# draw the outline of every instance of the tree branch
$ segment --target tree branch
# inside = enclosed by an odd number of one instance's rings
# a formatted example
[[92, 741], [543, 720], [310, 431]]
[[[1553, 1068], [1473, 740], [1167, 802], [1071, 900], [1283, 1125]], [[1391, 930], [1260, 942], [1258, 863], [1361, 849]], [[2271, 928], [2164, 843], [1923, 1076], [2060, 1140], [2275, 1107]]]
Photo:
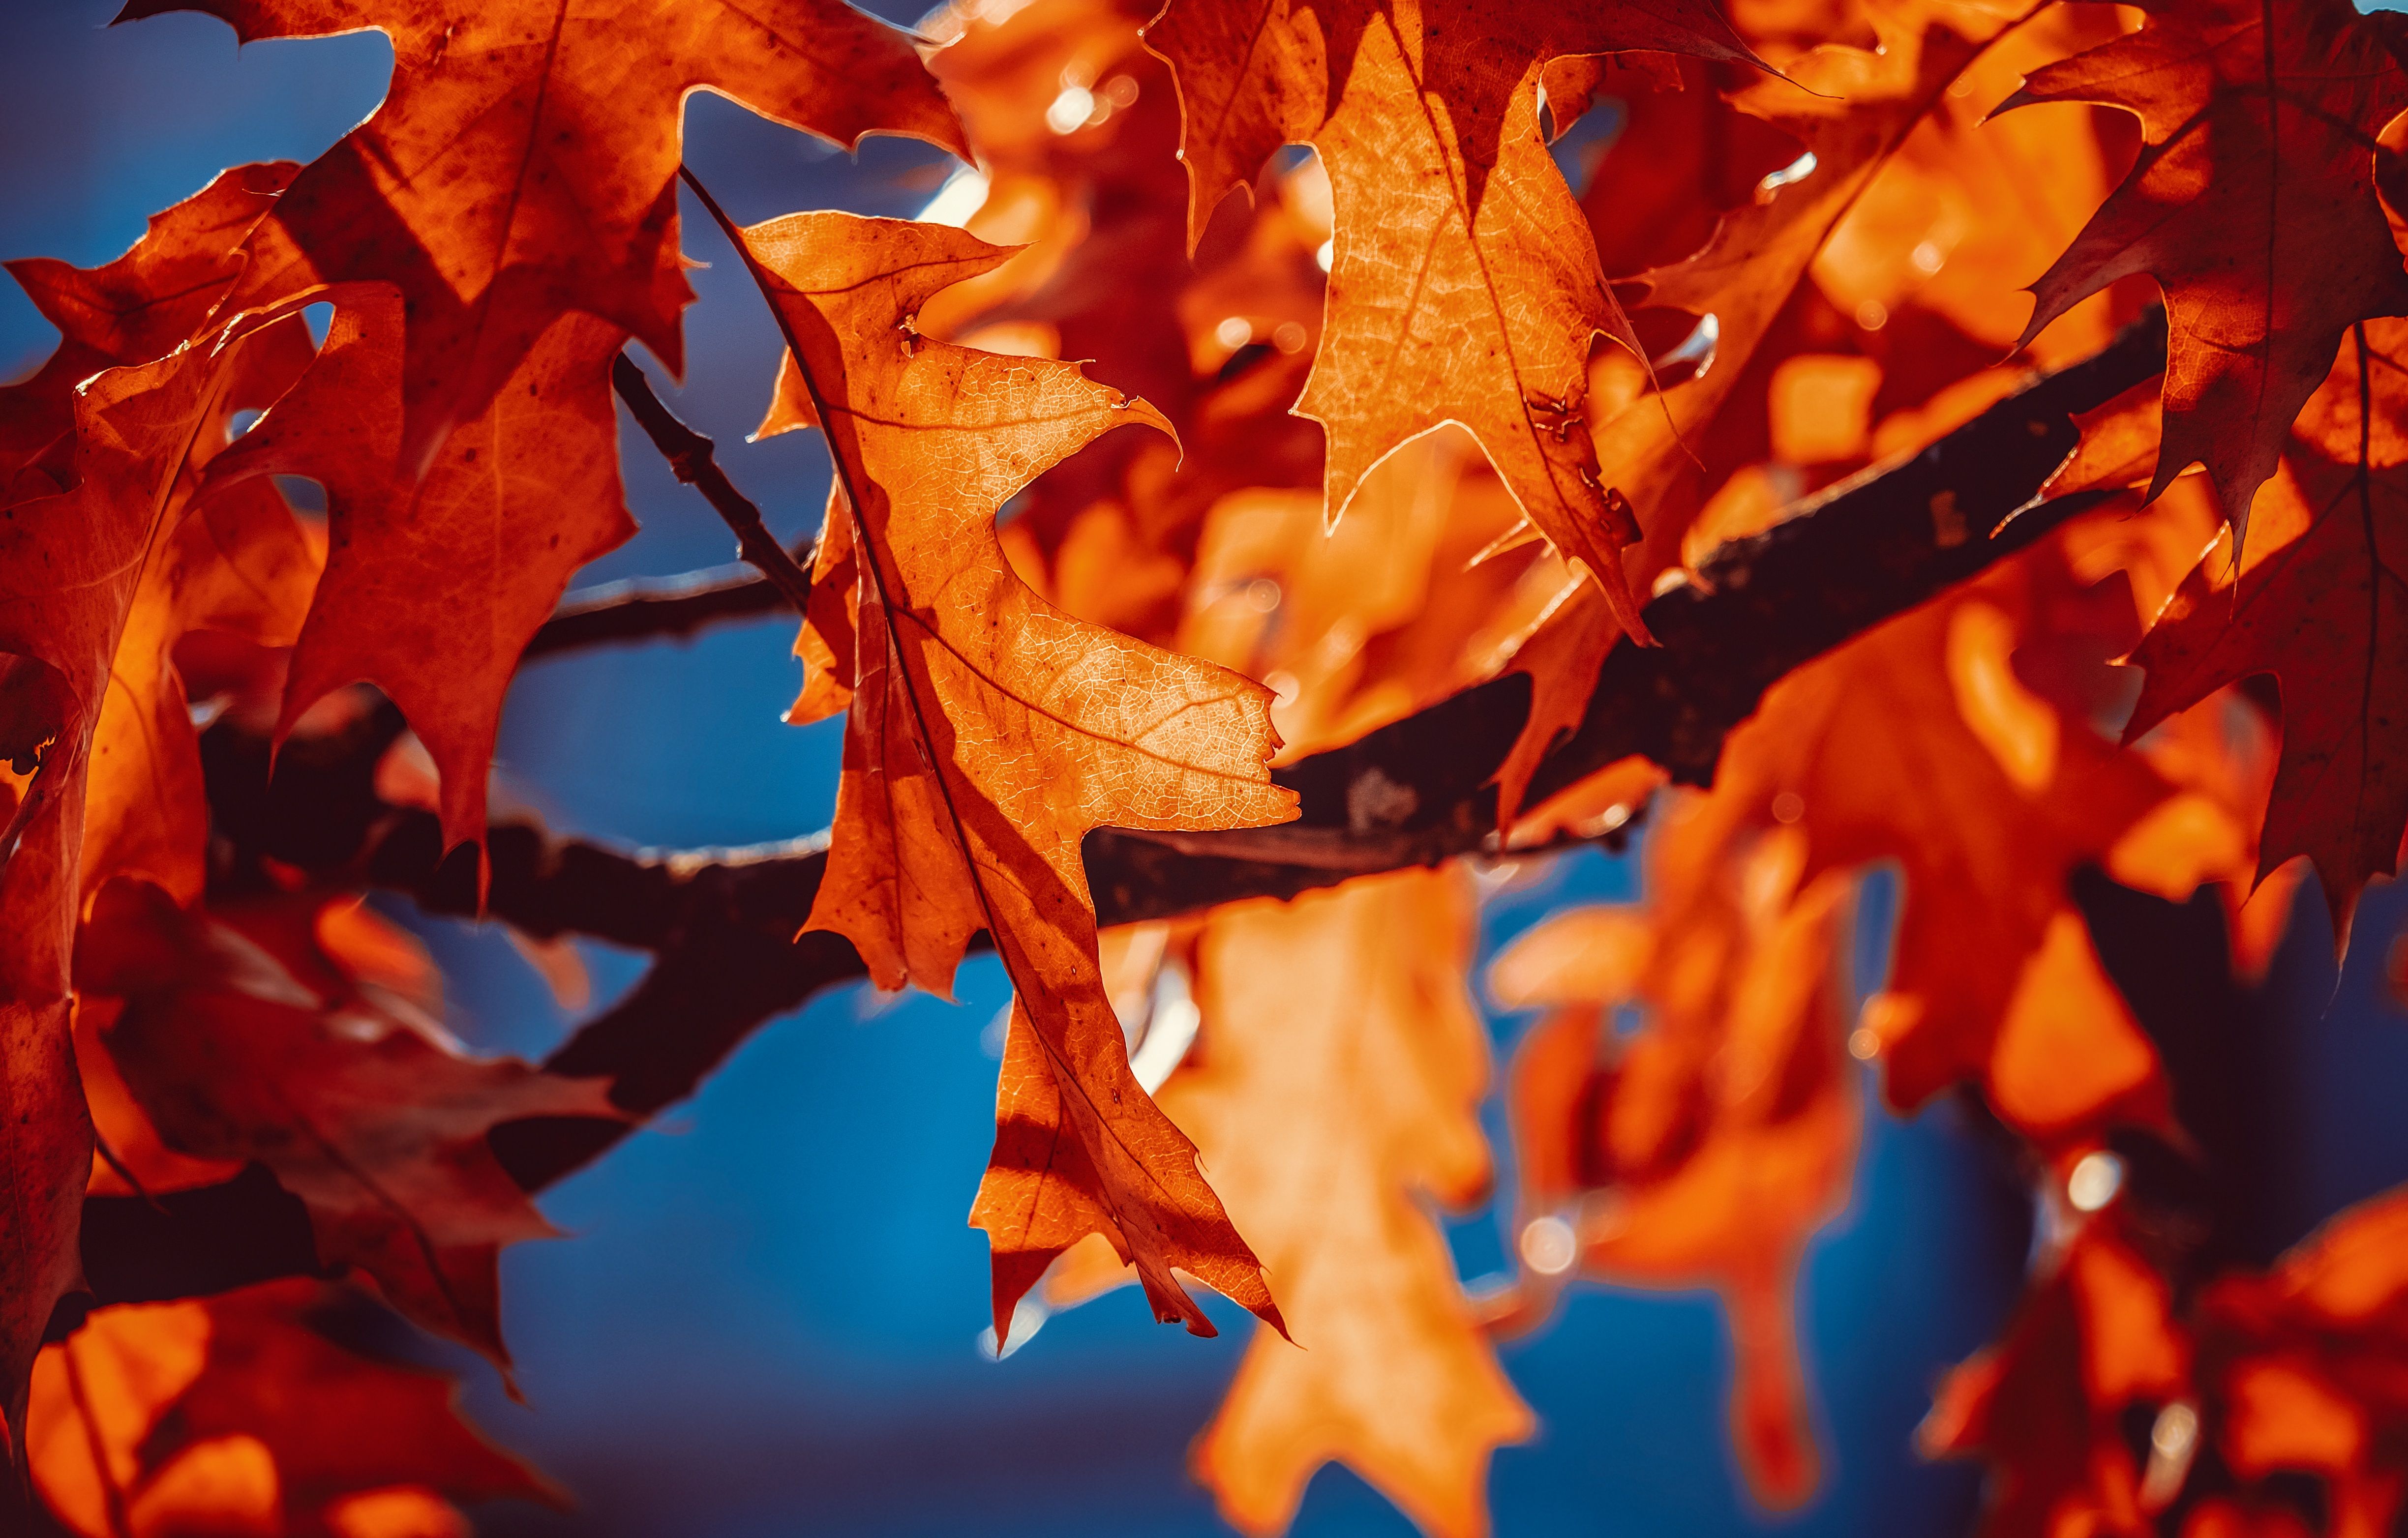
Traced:
[[524, 649], [523, 662], [561, 651], [617, 642], [684, 637], [712, 624], [785, 611], [791, 605], [779, 585], [738, 563], [666, 578], [624, 580], [570, 592]]
[[[1617, 646], [1606, 657], [1581, 724], [1543, 758], [1528, 791], [1532, 805], [1634, 753], [1654, 759], [1683, 783], [1710, 784], [1725, 736], [1754, 712], [1766, 689], [1787, 673], [2024, 548], [2104, 497], [2086, 494], [2033, 503], [2041, 488], [2080, 442], [2072, 419], [2164, 370], [2163, 312], [2153, 309], [2093, 358], [2035, 381], [1908, 460], [1873, 467], [1797, 506], [1775, 527], [1718, 548], [1699, 566], [1698, 577], [1653, 599], [1641, 613], [1659, 647]], [[1528, 714], [1531, 680], [1507, 673], [1344, 747], [1302, 760], [1273, 776], [1301, 794], [1300, 819], [1278, 827], [1195, 833], [1098, 831], [1085, 847], [1098, 903], [1127, 919], [1156, 917], [1260, 894], [1286, 895], [1364, 874], [1494, 847], [1495, 776]]]
[[[2071, 420], [2164, 368], [2163, 318], [2154, 311], [2093, 359], [2029, 385], [1910, 460], [1869, 471], [1800, 506], [1783, 524], [1714, 551], [1690, 583], [1656, 597], [1643, 613], [1661, 647], [1610, 651], [1584, 721], [1541, 762], [1534, 800], [1632, 753], [1647, 753], [1687, 783], [1708, 783], [1723, 740], [1782, 675], [2020, 550], [2099, 498], [2032, 499], [2080, 437]], [[663, 856], [617, 852], [520, 823], [491, 830], [488, 914], [538, 935], [580, 933], [656, 952], [654, 967], [627, 997], [577, 1032], [545, 1064], [554, 1072], [610, 1077], [614, 1103], [643, 1116], [682, 1098], [753, 1029], [865, 970], [849, 943], [824, 933], [796, 939], [826, 862], [824, 837], [765, 848]], [[1531, 681], [1517, 673], [1480, 684], [1352, 744], [1274, 772], [1301, 797], [1300, 820], [1277, 828], [1170, 835], [1098, 829], [1082, 847], [1099, 921], [1107, 925], [1186, 913], [1241, 898], [1287, 897], [1352, 877], [1496, 848], [1494, 774], [1529, 712]], [[217, 725], [203, 736], [213, 818], [213, 890], [269, 881], [268, 860], [324, 881], [401, 890], [433, 914], [475, 914], [473, 850], [445, 860], [436, 817], [386, 805], [374, 794], [375, 764], [401, 725], [389, 706], [334, 737], [287, 745], [269, 783], [265, 745]], [[164, 1196], [155, 1210], [131, 1198], [87, 1201], [84, 1266], [100, 1303], [182, 1296], [315, 1266], [306, 1213], [258, 1171], [226, 1186]], [[620, 1122], [553, 1119], [496, 1128], [493, 1144], [517, 1179], [533, 1190], [582, 1165], [629, 1131]]]
[[671, 467], [678, 479], [699, 490], [738, 537], [740, 558], [760, 571], [800, 615], [808, 610], [811, 583], [810, 577], [768, 532], [756, 505], [738, 491], [716, 463], [712, 440], [694, 431], [671, 413], [658, 398], [639, 366], [624, 350], [614, 358], [612, 378], [614, 390]]

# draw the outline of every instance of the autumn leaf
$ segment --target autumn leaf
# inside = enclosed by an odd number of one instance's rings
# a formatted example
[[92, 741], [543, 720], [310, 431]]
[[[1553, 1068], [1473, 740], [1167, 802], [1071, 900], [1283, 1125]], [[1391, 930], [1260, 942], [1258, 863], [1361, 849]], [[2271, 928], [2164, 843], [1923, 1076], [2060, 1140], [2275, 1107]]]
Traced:
[[2401, 1372], [2408, 1367], [2408, 1334], [2401, 1327], [2402, 1303], [2408, 1301], [2408, 1194], [2396, 1190], [2347, 1209], [2286, 1254], [2267, 1274], [2223, 1276], [2206, 1288], [2198, 1301], [2199, 1372], [2202, 1388], [2225, 1408], [2214, 1423], [2224, 1462], [2248, 1486], [2280, 1473], [2306, 1471], [2324, 1476], [2333, 1532], [2383, 1532], [2394, 1525], [2408, 1482], [2392, 1439], [2408, 1408]]
[[2408, 274], [2374, 190], [2375, 137], [2408, 104], [2408, 82], [2392, 52], [2397, 33], [2387, 18], [2360, 16], [2340, 0], [2188, 0], [2152, 7], [2142, 30], [2038, 71], [2000, 111], [2033, 102], [2091, 101], [2138, 116], [2146, 143], [2137, 164], [2068, 249], [2032, 287], [2038, 301], [2025, 341], [2084, 297], [2128, 275], [2150, 273], [2165, 292], [2169, 328], [2164, 439], [2149, 491], [2154, 496], [2188, 464], [2202, 463], [2236, 530], [2245, 534], [2258, 489], [2273, 472], [2292, 422], [2325, 376], [2335, 346], [2353, 323], [2408, 311]]
[[467, 1059], [404, 987], [425, 975], [423, 963], [393, 972], [396, 935], [359, 905], [298, 896], [207, 914], [186, 914], [154, 887], [117, 882], [99, 892], [76, 955], [79, 987], [126, 1001], [104, 1040], [126, 1083], [171, 1148], [197, 1158], [259, 1161], [308, 1206], [322, 1261], [359, 1266], [403, 1313], [426, 1328], [476, 1347], [507, 1370], [496, 1315], [496, 1260], [501, 1245], [554, 1232], [496, 1160], [485, 1135], [497, 1122], [545, 1116], [623, 1119], [607, 1097], [607, 1080], [555, 1078], [514, 1061]]
[[[1997, 28], [2000, 19], [1951, 12], [1945, 24], [1911, 6], [1870, 13], [1884, 47], [1878, 52], [1840, 45], [1819, 48], [1788, 64], [1786, 78], [1757, 78], [1730, 94], [1733, 107], [1795, 140], [1797, 159], [1763, 178], [1753, 200], [1720, 218], [1707, 245], [1670, 265], [1642, 273], [1643, 306], [1695, 316], [1686, 377], [1625, 401], [1594, 400], [1589, 426], [1597, 460], [1647, 534], [1636, 563], [1642, 584], [1674, 563], [1699, 500], [1681, 490], [1697, 466], [1692, 441], [1702, 438], [1730, 402], [1750, 360], [1843, 216]], [[1510, 824], [1539, 762], [1557, 739], [1579, 725], [1600, 662], [1623, 628], [1594, 594], [1574, 590], [1550, 611], [1512, 670], [1532, 674], [1535, 690], [1532, 712], [1499, 774], [1500, 817]]]
[[[16, 812], [10, 834], [23, 833], [28, 816], [77, 801], [41, 837], [76, 836], [91, 734], [98, 727], [122, 631], [136, 605], [153, 541], [177, 530], [201, 467], [222, 447], [233, 410], [267, 405], [291, 378], [307, 349], [298, 323], [238, 327], [185, 349], [240, 271], [239, 245], [293, 170], [280, 164], [236, 168], [151, 221], [146, 236], [119, 260], [90, 271], [42, 259], [7, 264], [63, 339], [50, 360], [30, 379], [0, 389], [0, 505], [8, 506], [7, 531], [0, 535], [0, 588], [20, 600], [0, 626], [0, 652], [15, 654], [5, 681], [11, 757], [40, 762], [45, 772]], [[63, 982], [69, 914], [14, 933], [47, 933], [57, 943], [47, 954]], [[130, 659], [136, 677], [158, 675], [162, 661]], [[74, 892], [77, 878], [69, 870], [57, 890]]]
[[[1794, 1283], [1805, 1243], [1845, 1202], [1858, 1118], [1840, 1043], [1838, 951], [1848, 911], [1846, 876], [1828, 874], [1801, 890], [1804, 840], [1786, 828], [1759, 836], [1732, 805], [1692, 799], [1665, 824], [1652, 848], [1648, 909], [1564, 909], [1518, 938], [1493, 964], [1489, 987], [1504, 1006], [1551, 1008], [1516, 1050], [1511, 1097], [1516, 1131], [1523, 1295], [1500, 1309], [1522, 1330], [1542, 1317], [1571, 1269], [1617, 1284], [1656, 1288], [1714, 1287], [1724, 1300], [1737, 1360], [1729, 1407], [1733, 1443], [1752, 1490], [1768, 1508], [1793, 1508], [1813, 1491], [1819, 1466], [1796, 1337]], [[1646, 1008], [1639, 1032], [1626, 1037], [1612, 1027], [1617, 1008]]]
[[1124, 424], [1163, 425], [1157, 412], [1082, 378], [1075, 365], [985, 354], [918, 336], [911, 319], [927, 298], [1008, 255], [958, 230], [808, 213], [736, 232], [791, 346], [766, 432], [816, 422], [828, 432], [860, 572], [853, 600], [856, 666], [830, 862], [807, 927], [843, 933], [884, 988], [910, 981], [944, 994], [971, 934], [989, 931], [1016, 990], [998, 1100], [998, 1143], [972, 1217], [994, 1246], [996, 1333], [1006, 1339], [1014, 1304], [1058, 1254], [1089, 1232], [1103, 1232], [1136, 1264], [1158, 1316], [1213, 1331], [1172, 1273], [1174, 1266], [1276, 1320], [1256, 1262], [1197, 1169], [1193, 1146], [1130, 1078], [1122, 1033], [1102, 987], [1079, 839], [1094, 826], [1185, 829], [1271, 824], [1294, 816], [1292, 796], [1268, 785], [1267, 691], [1243, 678], [1072, 619], [1039, 598], [1008, 568], [994, 532], [994, 511], [1021, 486], [1105, 432]]
[[549, 1481], [480, 1437], [458, 1414], [456, 1388], [442, 1375], [359, 1357], [311, 1327], [310, 1317], [340, 1305], [341, 1291], [320, 1282], [288, 1279], [208, 1299], [117, 1306], [95, 1312], [73, 1337], [46, 1348], [35, 1371], [29, 1446], [34, 1486], [64, 1529], [83, 1538], [166, 1538], [193, 1532], [319, 1531], [342, 1538], [369, 1533], [466, 1532], [465, 1521], [448, 1502], [511, 1497], [566, 1503]]
[[1744, 63], [1753, 57], [1705, 0], [1666, 0], [1643, 6], [1515, 8], [1471, 2], [1309, 7], [1283, 0], [1177, 0], [1148, 31], [1149, 43], [1174, 64], [1185, 116], [1192, 239], [1228, 189], [1246, 182], [1283, 142], [1312, 142], [1327, 168], [1337, 203], [1327, 314], [1312, 371], [1296, 409], [1328, 434], [1325, 491], [1330, 520], [1340, 518], [1371, 468], [1400, 444], [1450, 420], [1473, 432], [1534, 526], [1597, 580], [1622, 628], [1643, 636], [1619, 557], [1638, 534], [1608, 499], [1597, 455], [1580, 426], [1591, 343], [1601, 334], [1638, 343], [1607, 287], [1584, 220], [1540, 137], [1538, 95], [1543, 64], [1561, 56], [1650, 49]]
[[1952, 1372], [1916, 1438], [1928, 1457], [1984, 1457], [1992, 1466], [1980, 1538], [2042, 1538], [2071, 1531], [2140, 1533], [2177, 1492], [2149, 1480], [2124, 1431], [2127, 1412], [2186, 1398], [2192, 1354], [2168, 1284], [2136, 1251], [2120, 1218], [2111, 1212], [2085, 1223], [2059, 1253], [2050, 1255], [2000, 1343]]
[[8, 1118], [0, 1241], [11, 1260], [0, 1289], [11, 1302], [0, 1322], [0, 1400], [19, 1452], [24, 1375], [55, 1301], [77, 1282], [77, 1209], [93, 1152], [69, 1038], [69, 944], [80, 897], [117, 863], [153, 867], [161, 877], [195, 890], [204, 824], [193, 727], [165, 651], [187, 623], [266, 618], [242, 587], [251, 578], [308, 580], [293, 546], [276, 546], [274, 519], [298, 538], [281, 501], [265, 488], [208, 516], [241, 536], [269, 530], [267, 541], [223, 559], [184, 530], [198, 469], [223, 442], [234, 409], [266, 405], [307, 356], [298, 320], [182, 345], [199, 330], [239, 270], [236, 249], [292, 168], [239, 167], [152, 221], [143, 240], [118, 261], [87, 272], [47, 260], [12, 263], [11, 270], [63, 337], [42, 370], [0, 392], [0, 699], [17, 769], [35, 769], [0, 835], [0, 1059], [18, 1114]]
[[2358, 895], [2369, 879], [2394, 872], [2408, 814], [2408, 721], [2391, 702], [2408, 662], [2408, 616], [2401, 573], [2408, 568], [2408, 442], [2403, 442], [2400, 350], [2407, 327], [2368, 325], [2344, 341], [2333, 371], [2300, 422], [2314, 437], [2295, 437], [2259, 496], [2260, 514], [2236, 570], [2230, 534], [2201, 557], [2130, 658], [2148, 676], [2125, 734], [2130, 741], [2228, 683], [2269, 672], [2283, 694], [2282, 747], [2260, 843], [2258, 878], [2304, 853], [2321, 878], [2338, 945], [2345, 948]]
[[14, 505], [0, 520], [0, 649], [13, 750], [38, 764], [0, 840], [0, 1058], [15, 1109], [0, 1133], [0, 1252], [7, 1258], [0, 1281], [0, 1403], [11, 1429], [22, 1427], [23, 1382], [54, 1302], [76, 1283], [79, 1210], [91, 1156], [91, 1131], [75, 1076], [69, 1029], [70, 950], [83, 885], [79, 855], [93, 739], [147, 555], [184, 506], [193, 454], [227, 397], [233, 373], [222, 339], [182, 348], [155, 363], [102, 372], [77, 391], [74, 488]]
[[[1181, 117], [1169, 72], [1140, 41], [1138, 20], [1111, 0], [1044, 0], [1009, 10], [963, 3], [935, 13], [926, 26], [944, 45], [928, 61], [981, 152], [983, 202], [961, 224], [993, 244], [1025, 246], [1002, 266], [936, 300], [920, 323], [928, 334], [1003, 351], [1084, 360], [1090, 377], [1154, 405], [1184, 436], [1195, 403], [1211, 382], [1210, 372], [1192, 369], [1179, 292], [1202, 280], [1187, 261], [1185, 178], [1176, 159]], [[1102, 498], [1122, 496], [1140, 460], [1177, 461], [1178, 449], [1155, 434], [1131, 434], [1110, 439], [1039, 478], [1017, 519], [1047, 547], [1058, 545], [1074, 517]], [[1084, 121], [1071, 124], [1054, 105], [1068, 82], [1083, 80]]]
[[[82, 881], [85, 891], [122, 871], [153, 878], [187, 899], [200, 892], [200, 846], [208, 827], [191, 713], [167, 656], [186, 633], [212, 627], [266, 645], [288, 645], [318, 573], [318, 552], [266, 483], [217, 498], [194, 498], [201, 473], [229, 443], [236, 412], [270, 406], [308, 364], [311, 342], [298, 314], [222, 326], [208, 350], [208, 393], [180, 450], [184, 464], [162, 505], [110, 665], [106, 701], [94, 723]], [[12, 482], [0, 502], [73, 489], [76, 386], [105, 368], [159, 359], [198, 335], [241, 272], [243, 237], [265, 215], [294, 169], [283, 163], [236, 168], [150, 221], [150, 230], [123, 257], [90, 271], [45, 259], [9, 263], [9, 270], [61, 334], [57, 350], [25, 383], [0, 388], [0, 478]]]
[[1277, 1278], [1290, 1338], [1260, 1327], [1216, 1417], [1197, 1442], [1190, 1462], [1230, 1522], [1247, 1534], [1284, 1531], [1319, 1465], [1340, 1460], [1383, 1492], [1433, 1538], [1475, 1538], [1487, 1531], [1484, 1485], [1492, 1449], [1528, 1438], [1536, 1423], [1502, 1373], [1462, 1290], [1445, 1238], [1422, 1203], [1461, 1208], [1485, 1194], [1491, 1162], [1475, 1114], [1488, 1071], [1485, 1034], [1462, 982], [1473, 942], [1473, 906], [1461, 872], [1407, 872], [1355, 882], [1336, 892], [1221, 909], [1199, 938], [1197, 997], [1205, 1020], [1199, 1060], [1164, 1086], [1163, 1105], [1202, 1149], [1223, 1195]]
[[83, 831], [83, 878], [86, 890], [117, 875], [143, 876], [185, 904], [200, 898], [208, 812], [191, 702], [171, 661], [172, 648], [186, 635], [204, 629], [240, 636], [265, 647], [292, 646], [309, 605], [324, 554], [270, 482], [255, 479], [200, 498], [146, 561], [119, 646], [92, 748], [89, 805]]
[[958, 126], [904, 34], [836, 0], [775, 0], [757, 7], [699, 0], [626, 9], [571, 0], [127, 0], [120, 22], [183, 9], [222, 18], [242, 40], [327, 36], [374, 26], [393, 39], [393, 86], [376, 114], [297, 176], [249, 245], [251, 259], [229, 308], [256, 308], [330, 284], [379, 280], [398, 286], [408, 326], [401, 362], [401, 460], [416, 470], [455, 423], [476, 420], [564, 314], [581, 310], [638, 337], [674, 369], [682, 367], [679, 313], [691, 299], [678, 247], [675, 192], [682, 102], [695, 89], [718, 90], [773, 119], [851, 147], [871, 132], [905, 133], [966, 154]]
[[1445, 429], [1408, 445], [1373, 470], [1345, 523], [1327, 529], [1317, 494], [1300, 491], [1263, 489], [1223, 496], [1207, 515], [1190, 577], [1191, 604], [1178, 633], [1178, 648], [1266, 680], [1280, 691], [1271, 714], [1290, 758], [1350, 742], [1479, 679], [1566, 577], [1561, 564], [1531, 548], [1475, 563], [1484, 547], [1520, 520], [1519, 511], [1464, 433]]
[[325, 486], [329, 506], [326, 566], [297, 637], [277, 734], [280, 737], [327, 691], [359, 680], [375, 684], [400, 707], [439, 767], [446, 844], [482, 837], [490, 765], [504, 696], [523, 653], [578, 570], [636, 533], [619, 485], [616, 413], [609, 377], [624, 336], [615, 327], [586, 315], [565, 315], [538, 337], [482, 413], [452, 429], [421, 474], [402, 458], [405, 304], [390, 286], [360, 284], [335, 291], [337, 311], [317, 361], [278, 405], [212, 465], [210, 486], [238, 488], [265, 476], [308, 477]]
[[[1911, 1108], [1960, 1078], [1980, 1084], [1993, 1112], [2044, 1147], [2111, 1118], [2161, 1125], [2168, 1114], [2155, 1050], [2102, 970], [2066, 884], [2074, 867], [2097, 862], [2127, 883], [2180, 899], [2203, 876], [2187, 845], [2171, 865], [2150, 860], [2149, 819], [2197, 819], [2214, 831], [2219, 813], [2201, 798], [2181, 798], [2143, 763], [2106, 745], [2085, 721], [2034, 692], [2014, 672], [2014, 653], [2031, 604], [2045, 567], [2013, 574], [1900, 619], [1795, 673], [1769, 691], [1758, 716], [1732, 734], [1717, 776], [1717, 794], [1740, 797], [1806, 832], [1809, 874], [1896, 859], [1905, 889], [1889, 981], [1868, 1005], [1857, 1049], [1880, 1058], [1891, 1104]], [[2238, 834], [2203, 845], [2237, 857]]]
[[73, 484], [74, 391], [79, 382], [108, 367], [150, 362], [167, 354], [200, 330], [242, 271], [241, 244], [299, 167], [286, 162], [227, 169], [194, 196], [151, 218], [145, 236], [116, 262], [84, 270], [49, 258], [21, 259], [5, 264], [40, 313], [63, 333], [58, 348], [37, 371], [22, 381], [0, 386], [0, 506], [67, 490]]

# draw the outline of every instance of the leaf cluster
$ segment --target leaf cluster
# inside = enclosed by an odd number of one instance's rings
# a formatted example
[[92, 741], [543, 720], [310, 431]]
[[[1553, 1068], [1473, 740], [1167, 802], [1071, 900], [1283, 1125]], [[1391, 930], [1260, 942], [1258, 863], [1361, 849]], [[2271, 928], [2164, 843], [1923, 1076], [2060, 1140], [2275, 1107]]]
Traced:
[[[1960, 1100], [2010, 1141], [2044, 1218], [2018, 1316], [1938, 1390], [1923, 1450], [1987, 1462], [1989, 1534], [2387, 1531], [2408, 1487], [2401, 1197], [2366, 1203], [2268, 1267], [2237, 1263], [2228, 1150], [2192, 1121], [2210, 1061], [2126, 966], [2105, 890], [2212, 918], [2203, 965], [2229, 990], [2259, 975], [2311, 879], [2344, 947], [2359, 892], [2396, 872], [2408, 816], [2408, 273], [2399, 238], [2408, 82], [2397, 21], [2329, 0], [1995, 7], [1968, 0], [956, 0], [909, 34], [828, 0], [597, 7], [572, 0], [132, 0], [121, 21], [199, 8], [251, 40], [382, 29], [396, 68], [378, 111], [316, 161], [227, 169], [105, 267], [7, 264], [63, 339], [0, 409], [0, 1409], [34, 1519], [89, 1535], [460, 1531], [454, 1502], [565, 1497], [460, 1419], [442, 1383], [350, 1352], [330, 1318], [378, 1303], [509, 1369], [497, 1301], [500, 1247], [552, 1233], [532, 1198], [680, 1099], [767, 1018], [853, 979], [948, 996], [966, 955], [992, 949], [1012, 985], [991, 1156], [969, 1211], [992, 1252], [991, 1346], [1008, 1354], [1054, 1313], [1134, 1280], [1157, 1318], [1211, 1335], [1200, 1285], [1259, 1320], [1192, 1467], [1241, 1531], [1283, 1531], [1317, 1468], [1343, 1461], [1439, 1538], [1484, 1533], [1489, 1459], [1537, 1428], [1496, 1353], [1582, 1279], [1717, 1293], [1734, 1342], [1730, 1433], [1754, 1497], [1791, 1509], [1826, 1477], [1792, 1290], [1806, 1245], [1846, 1203], [1867, 1104]], [[493, 752], [509, 683], [528, 657], [781, 612], [795, 628], [795, 721], [844, 720], [834, 826], [773, 848], [666, 856], [557, 836], [496, 790]], [[676, 420], [633, 349], [681, 372], [681, 188], [732, 242], [782, 353], [759, 432], [821, 434], [834, 471], [817, 538], [782, 548], [715, 446]], [[837, 144], [910, 134], [964, 162], [922, 221], [807, 209], [739, 228], [681, 156], [681, 102], [701, 88]], [[539, 1064], [472, 1056], [445, 1031], [439, 973], [368, 890], [502, 924], [571, 992], [576, 936], [649, 951], [651, 972]], [[745, 568], [571, 593], [578, 572], [630, 537], [620, 452], [655, 450], [733, 534]], [[1491, 1200], [1481, 996], [1532, 1020], [1505, 1068], [1512, 1274], [1468, 1290], [1439, 1220]], [[1552, 911], [1474, 975], [1486, 897], [1645, 828], [1641, 900]], [[1860, 976], [1873, 872], [1898, 883], [1891, 960]]]

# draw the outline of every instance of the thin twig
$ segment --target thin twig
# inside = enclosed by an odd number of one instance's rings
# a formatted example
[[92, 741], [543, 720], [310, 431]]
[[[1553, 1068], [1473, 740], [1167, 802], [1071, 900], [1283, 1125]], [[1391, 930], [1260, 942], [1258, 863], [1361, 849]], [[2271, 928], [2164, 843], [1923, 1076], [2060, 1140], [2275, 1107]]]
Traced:
[[715, 462], [713, 441], [682, 423], [658, 398], [639, 366], [623, 351], [613, 361], [613, 388], [669, 464], [677, 478], [698, 489], [737, 535], [741, 559], [761, 572], [800, 614], [808, 611], [811, 579], [769, 533], [757, 506], [738, 491]]

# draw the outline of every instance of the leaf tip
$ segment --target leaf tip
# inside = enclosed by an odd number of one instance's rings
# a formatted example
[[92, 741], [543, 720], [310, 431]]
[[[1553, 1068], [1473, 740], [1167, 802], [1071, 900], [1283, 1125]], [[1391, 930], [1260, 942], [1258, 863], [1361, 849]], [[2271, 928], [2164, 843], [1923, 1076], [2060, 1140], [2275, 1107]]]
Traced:
[[1991, 108], [1980, 121], [1985, 125], [2004, 114], [2019, 107], [2036, 104], [2046, 99], [2034, 93], [2028, 79], [2025, 84]]

